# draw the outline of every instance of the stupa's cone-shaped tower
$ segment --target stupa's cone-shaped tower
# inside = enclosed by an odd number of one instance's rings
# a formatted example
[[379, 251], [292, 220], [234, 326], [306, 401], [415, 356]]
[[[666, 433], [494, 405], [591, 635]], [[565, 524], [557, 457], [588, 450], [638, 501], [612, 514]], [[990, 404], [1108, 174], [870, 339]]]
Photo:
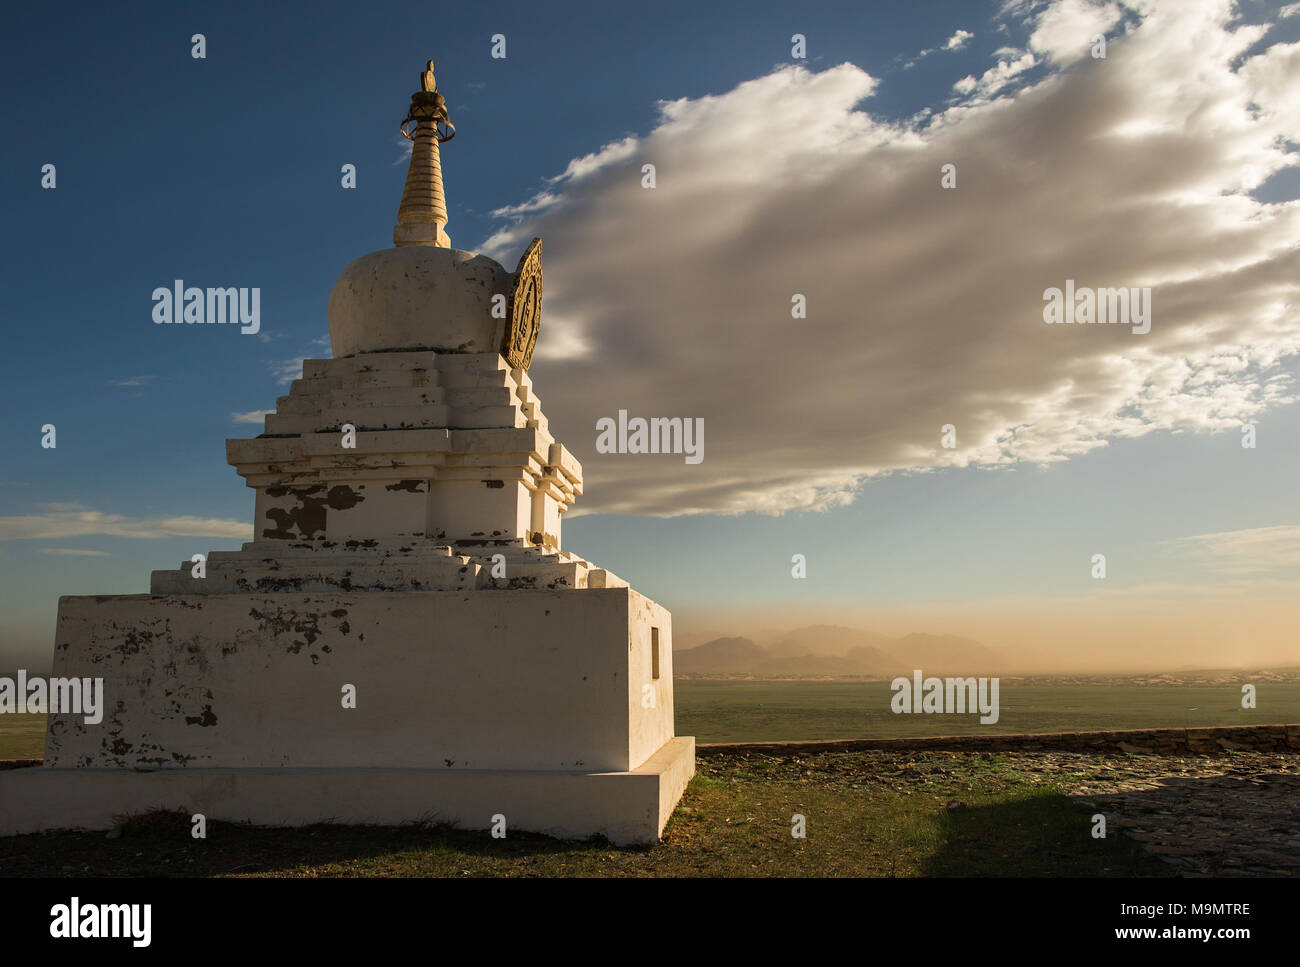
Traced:
[[192, 563], [154, 573], [150, 595], [61, 597], [53, 678], [103, 678], [105, 714], [96, 725], [75, 714], [50, 715], [44, 767], [0, 771], [0, 835], [59, 828], [110, 828], [117, 817], [158, 807], [179, 808], [217, 820], [289, 825], [319, 822], [396, 823], [432, 819], [485, 830], [501, 815], [509, 828], [627, 843], [656, 841], [694, 769], [694, 741], [674, 736], [670, 614], [614, 576], [561, 549], [561, 519], [582, 491], [582, 467], [551, 434], [527, 372], [541, 317], [541, 244], [534, 239], [513, 274], [488, 257], [450, 248], [439, 148], [454, 133], [429, 64], [402, 129], [415, 142], [391, 248], [365, 255], [345, 268], [329, 298], [332, 359], [308, 360], [257, 438], [227, 441], [227, 457], [255, 492], [255, 539], [236, 552], [213, 552], [199, 578]]

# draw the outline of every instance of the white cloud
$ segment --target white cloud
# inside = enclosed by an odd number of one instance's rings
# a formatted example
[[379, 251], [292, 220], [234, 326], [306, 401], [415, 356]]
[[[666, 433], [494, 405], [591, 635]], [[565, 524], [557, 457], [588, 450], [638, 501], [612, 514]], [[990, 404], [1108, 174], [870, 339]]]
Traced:
[[966, 46], [974, 36], [973, 32], [967, 31], [963, 29], [958, 29], [943, 45], [943, 50], [959, 50]]
[[112, 556], [109, 552], [96, 550], [63, 548], [41, 548], [40, 553], [44, 554], [62, 556], [78, 556], [101, 557]]
[[[301, 355], [268, 364], [272, 372], [280, 384], [287, 384], [302, 377], [304, 361], [309, 358], [329, 357], [331, 343], [328, 331], [325, 334], [308, 342], [309, 350], [320, 350], [312, 355]], [[243, 422], [257, 422], [255, 421], [239, 421]]]
[[404, 165], [408, 165], [413, 151], [413, 141], [400, 133], [393, 136], [395, 145], [399, 150], [399, 157], [393, 162], [393, 166]]
[[605, 145], [600, 151], [571, 161], [563, 174], [550, 180], [555, 181], [577, 181], [613, 162], [624, 160], [632, 156], [637, 146], [637, 140], [633, 137], [627, 137], [622, 140]]
[[[638, 146], [637, 139], [630, 137], [604, 145], [599, 151], [571, 160], [565, 171], [557, 176], [547, 179], [550, 184], [579, 181], [594, 172], [602, 170], [612, 164], [629, 159]], [[544, 211], [560, 201], [561, 197], [548, 189], [538, 193], [520, 205], [500, 207], [490, 213], [495, 217], [502, 218], [515, 218]]]
[[905, 63], [904, 69], [908, 69], [914, 66], [918, 61], [940, 51], [956, 51], [965, 48], [975, 34], [959, 27], [941, 46], [925, 49], [921, 51]]
[[1190, 536], [1171, 542], [1176, 546], [1190, 553], [1194, 559], [1227, 573], [1247, 574], [1264, 573], [1280, 569], [1300, 567], [1300, 525], [1279, 525], [1275, 526]]
[[254, 534], [251, 523], [241, 521], [184, 516], [155, 519], [132, 518], [124, 515], [103, 513], [77, 504], [46, 504], [42, 513], [0, 517], [0, 540], [61, 539], [97, 535], [141, 539], [154, 539], [179, 536], [194, 536], [251, 540]]
[[244, 412], [235, 412], [230, 415], [233, 422], [241, 424], [254, 424], [259, 425], [263, 424], [266, 416], [275, 411], [271, 410], [256, 410]]
[[269, 364], [270, 368], [278, 383], [282, 385], [291, 383], [302, 376], [303, 364], [307, 357], [299, 356]]
[[1008, 56], [1004, 59], [1000, 59], [977, 80], [971, 75], [964, 77], [953, 85], [953, 89], [963, 95], [975, 92], [979, 98], [986, 98], [998, 92], [1007, 86], [1020, 75], [1037, 64], [1034, 53], [1012, 50], [1006, 52]]
[[[1283, 142], [1300, 128], [1298, 45], [1275, 44], [1238, 62], [1261, 36], [1260, 27], [1233, 26], [1229, 0], [1144, 0], [1103, 60], [1068, 60], [1067, 35], [1110, 17], [1110, 8], [1065, 1], [1027, 9], [1048, 75], [1025, 83], [1026, 50], [971, 85], [969, 97], [907, 122], [882, 121], [865, 110], [877, 81], [850, 63], [816, 73], [790, 66], [717, 95], [662, 103], [654, 131], [582, 159], [546, 189], [549, 199], [489, 238], [486, 253], [511, 266], [533, 234], [546, 238], [546, 308], [533, 376], [553, 428], [586, 467], [586, 491], [575, 510], [662, 514], [822, 508], [851, 499], [864, 479], [892, 471], [1056, 461], [1159, 430], [1215, 431], [1236, 426], [1293, 397], [1278, 363], [1300, 351], [1300, 203], [1263, 205], [1241, 190], [1243, 168], [1254, 167], [1262, 178], [1296, 161]], [[1151, 286], [1155, 321], [1145, 337], [1119, 326], [1044, 326], [1042, 292], [1070, 278], [1082, 286]], [[596, 455], [594, 422], [621, 409], [636, 415], [704, 417], [706, 459], [695, 467], [674, 456]], [[958, 450], [939, 448], [940, 426], [957, 426]], [[958, 166], [957, 189], [940, 189], [940, 167]], [[657, 188], [641, 189], [641, 164], [657, 165]], [[794, 293], [807, 296], [808, 319], [790, 317]]]
[[1038, 18], [1035, 29], [1029, 40], [1029, 46], [1056, 64], [1068, 65], [1089, 55], [1096, 35], [1104, 36], [1121, 19], [1122, 13], [1119, 5], [1113, 2], [1101, 3], [1090, 0], [1061, 0], [1046, 8]]

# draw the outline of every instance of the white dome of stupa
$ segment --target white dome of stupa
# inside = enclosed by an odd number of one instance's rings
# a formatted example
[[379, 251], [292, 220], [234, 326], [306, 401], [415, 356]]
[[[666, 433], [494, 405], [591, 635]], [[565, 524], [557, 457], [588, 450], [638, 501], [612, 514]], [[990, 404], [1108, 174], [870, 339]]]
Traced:
[[502, 349], [507, 319], [493, 317], [493, 296], [508, 297], [512, 275], [496, 261], [479, 253], [427, 245], [408, 245], [373, 252], [356, 259], [345, 268], [330, 293], [328, 313], [332, 351], [335, 359], [371, 352], [420, 349], [450, 352], [497, 352]]

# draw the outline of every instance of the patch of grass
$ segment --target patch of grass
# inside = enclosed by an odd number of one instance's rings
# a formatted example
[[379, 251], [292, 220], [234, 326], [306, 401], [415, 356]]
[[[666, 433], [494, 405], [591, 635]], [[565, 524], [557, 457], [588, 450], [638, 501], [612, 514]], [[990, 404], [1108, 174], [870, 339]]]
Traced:
[[21, 713], [0, 714], [0, 759], [12, 759], [41, 758], [44, 754], [46, 715]]
[[674, 683], [676, 733], [695, 736], [699, 743], [797, 741], [1001, 733], [1021, 733], [1227, 726], [1300, 721], [1300, 684], [1267, 682], [1259, 685], [1259, 710], [1241, 709], [1240, 685], [1054, 685], [1003, 680], [1000, 690], [1000, 718], [995, 725], [980, 725], [978, 715], [895, 715], [890, 708], [891, 690], [887, 682], [787, 682], [679, 680]]

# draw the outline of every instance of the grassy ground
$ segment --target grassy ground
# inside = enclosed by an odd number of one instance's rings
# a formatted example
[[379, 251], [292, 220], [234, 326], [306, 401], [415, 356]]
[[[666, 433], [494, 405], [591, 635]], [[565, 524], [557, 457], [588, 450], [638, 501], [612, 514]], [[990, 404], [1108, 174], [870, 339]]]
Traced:
[[[1083, 773], [1036, 776], [1011, 767], [997, 754], [862, 752], [776, 758], [701, 756], [698, 773], [657, 847], [618, 848], [602, 842], [564, 842], [516, 832], [496, 841], [489, 834], [438, 827], [379, 828], [320, 826], [287, 831], [212, 824], [206, 841], [192, 840], [188, 817], [162, 813], [133, 820], [118, 839], [99, 834], [46, 834], [0, 839], [0, 876], [160, 875], [201, 876], [874, 876], [1167, 876], [1170, 870], [1120, 835], [1097, 841], [1090, 837], [1090, 811], [1062, 794]], [[793, 814], [806, 816], [807, 837], [799, 840], [791, 835]]]
[[44, 751], [46, 715], [12, 714], [0, 715], [0, 759], [42, 758]]
[[996, 724], [980, 725], [976, 715], [894, 714], [889, 707], [892, 694], [887, 683], [704, 681], [675, 681], [676, 734], [696, 736], [698, 742], [782, 741], [1002, 733], [1020, 733], [1270, 724], [1300, 721], [1300, 684], [1260, 683], [1255, 710], [1242, 710], [1240, 686], [1023, 685], [1003, 680], [999, 693], [1000, 717]]

